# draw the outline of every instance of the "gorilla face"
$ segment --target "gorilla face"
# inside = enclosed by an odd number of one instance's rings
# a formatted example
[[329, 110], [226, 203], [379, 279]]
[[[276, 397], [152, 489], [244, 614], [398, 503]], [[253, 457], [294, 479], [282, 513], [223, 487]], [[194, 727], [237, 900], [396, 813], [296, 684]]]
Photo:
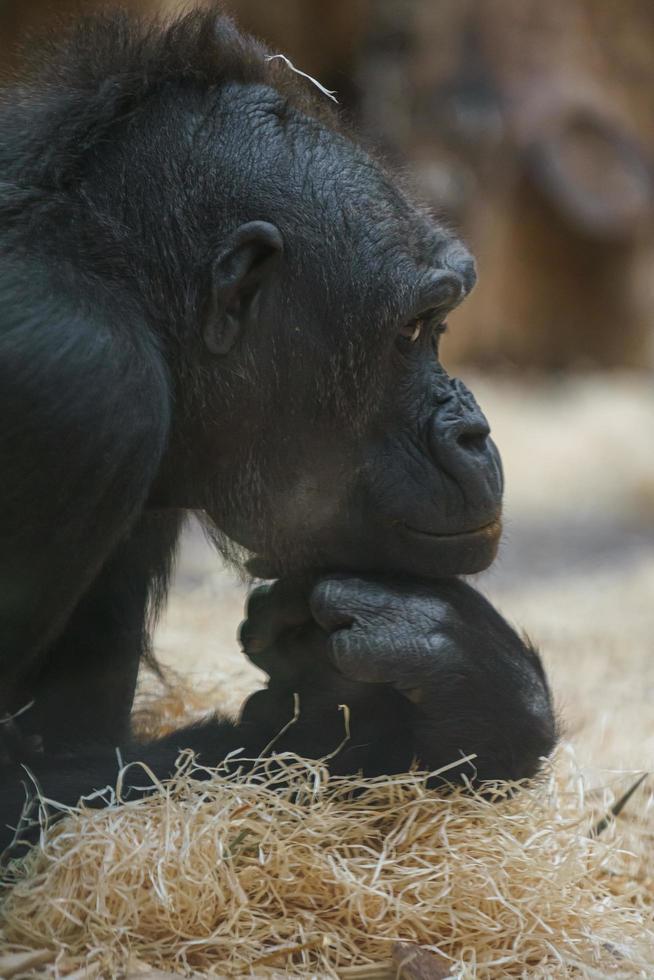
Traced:
[[348, 139], [312, 119], [285, 108], [283, 116], [273, 93], [240, 89], [221, 115], [222, 128], [239, 109], [238, 120], [257, 120], [239, 146], [256, 145], [248, 155], [247, 183], [233, 176], [239, 169], [220, 143], [220, 171], [227, 171], [240, 220], [223, 239], [211, 269], [211, 301], [202, 327], [219, 395], [209, 451], [217, 461], [211, 517], [223, 532], [261, 559], [257, 566], [277, 575], [310, 566], [366, 570], [388, 569], [429, 577], [477, 572], [493, 562], [501, 530], [502, 470], [486, 419], [465, 384], [449, 377], [439, 361], [439, 345], [447, 314], [465, 297], [475, 283], [474, 261], [461, 243], [414, 205], [377, 163]]
[[[411, 199], [378, 162], [338, 129], [337, 121], [310, 115], [270, 85], [232, 82], [215, 92], [198, 92], [192, 87], [166, 87], [129, 122], [129, 138], [104, 145], [97, 172], [87, 174], [83, 191], [99, 213], [112, 214], [120, 205], [127, 279], [135, 278], [145, 316], [165, 353], [171, 385], [171, 432], [149, 504], [200, 509], [208, 514], [226, 553], [235, 554], [231, 542], [247, 550], [268, 573], [285, 574], [308, 568], [399, 571], [422, 576], [446, 576], [480, 571], [493, 561], [500, 536], [502, 467], [485, 418], [465, 385], [447, 375], [439, 360], [439, 343], [448, 313], [465, 298], [476, 280], [473, 260], [462, 244]], [[118, 278], [113, 268], [101, 269], [104, 278]]]

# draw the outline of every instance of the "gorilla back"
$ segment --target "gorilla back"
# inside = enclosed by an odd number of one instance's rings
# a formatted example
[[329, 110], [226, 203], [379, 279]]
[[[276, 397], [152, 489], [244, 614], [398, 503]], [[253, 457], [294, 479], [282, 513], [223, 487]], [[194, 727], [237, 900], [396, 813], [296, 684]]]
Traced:
[[448, 377], [438, 358], [447, 313], [473, 288], [474, 264], [464, 247], [410, 200], [385, 171], [341, 127], [325, 99], [226, 19], [197, 11], [168, 26], [145, 26], [118, 15], [84, 22], [24, 85], [5, 89], [0, 112], [0, 210], [2, 214], [0, 302], [0, 713], [31, 706], [20, 719], [23, 732], [40, 736], [48, 752], [93, 738], [116, 744], [126, 733], [139, 660], [147, 649], [150, 620], [164, 594], [181, 518], [186, 511], [203, 512], [225, 554], [276, 576], [310, 569], [389, 572], [432, 578], [479, 571], [492, 561], [500, 535], [501, 466], [484, 417], [466, 386]]

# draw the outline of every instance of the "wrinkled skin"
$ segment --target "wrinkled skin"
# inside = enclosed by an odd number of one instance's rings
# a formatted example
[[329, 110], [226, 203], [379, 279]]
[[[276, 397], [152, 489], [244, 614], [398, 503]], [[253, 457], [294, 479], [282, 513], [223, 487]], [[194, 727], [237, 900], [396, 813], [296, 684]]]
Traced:
[[[501, 532], [502, 471], [487, 422], [466, 386], [446, 374], [438, 350], [447, 316], [475, 284], [474, 260], [455, 237], [409, 198], [385, 169], [344, 132], [323, 98], [225, 19], [198, 12], [165, 29], [146, 30], [117, 16], [84, 25], [75, 38], [43, 59], [24, 90], [6, 88], [0, 106], [0, 715], [0, 727], [0, 826], [15, 822], [22, 761], [54, 792], [70, 801], [114, 772], [115, 745], [131, 751], [130, 715], [139, 665], [148, 653], [152, 624], [163, 600], [184, 515], [198, 512], [226, 556], [268, 578], [359, 573], [361, 623], [379, 687], [353, 679], [354, 663], [307, 628], [311, 649], [299, 694], [333, 707], [332, 687], [321, 693], [316, 664], [361, 707], [372, 742], [390, 746], [369, 768], [390, 772], [419, 752], [427, 763], [483, 745], [487, 772], [532, 773], [539, 750], [509, 763], [508, 741], [523, 741], [532, 693], [503, 651], [508, 628], [481, 603], [470, 611], [487, 657], [473, 656], [467, 614], [451, 632], [472, 697], [443, 698], [418, 650], [448, 661], [451, 653], [436, 642], [433, 625], [462, 589], [441, 579], [482, 570], [493, 561]], [[276, 680], [238, 727], [222, 721], [137, 751], [166, 773], [185, 739], [213, 761], [245, 742], [258, 752], [281, 711]], [[363, 613], [384, 578], [390, 617], [398, 624], [395, 654], [386, 648], [386, 633]], [[487, 681], [490, 663], [512, 709], [499, 725], [476, 693]], [[298, 752], [314, 751], [315, 733], [307, 721], [288, 734]], [[397, 722], [380, 706], [389, 697], [404, 721], [396, 753], [386, 734]], [[434, 612], [400, 628], [415, 579], [415, 614], [432, 602]], [[424, 699], [416, 704], [395, 686], [403, 657], [409, 672], [401, 683]], [[552, 742], [535, 726], [540, 751]], [[347, 766], [360, 762], [352, 743]]]

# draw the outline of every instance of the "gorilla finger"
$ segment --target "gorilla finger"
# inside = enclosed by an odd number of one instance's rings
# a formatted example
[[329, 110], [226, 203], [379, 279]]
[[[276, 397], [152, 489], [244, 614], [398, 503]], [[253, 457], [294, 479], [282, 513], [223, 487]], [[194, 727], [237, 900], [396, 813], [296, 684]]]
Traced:
[[273, 644], [265, 649], [252, 652], [246, 651], [247, 657], [254, 666], [261, 670], [270, 678], [283, 679], [287, 677], [288, 671], [288, 667], [276, 644]]
[[308, 589], [303, 580], [295, 579], [279, 580], [272, 585], [262, 585], [253, 590], [248, 600], [245, 619], [239, 629], [239, 641], [245, 653], [249, 656], [255, 656], [272, 645], [280, 634], [291, 627], [300, 625], [312, 619], [308, 599]]
[[271, 609], [289, 625], [294, 625], [307, 620], [311, 618], [309, 607], [309, 596], [315, 580], [315, 574], [306, 573], [297, 575], [281, 578], [269, 585], [256, 587], [252, 592], [247, 607], [247, 616], [269, 615]]
[[301, 680], [305, 681], [310, 677], [315, 681], [324, 670], [333, 671], [326, 655], [327, 635], [318, 625], [312, 621], [292, 627], [281, 633], [273, 644], [263, 650], [246, 654], [253, 664], [267, 673], [271, 680], [278, 684], [297, 685]]
[[242, 707], [239, 721], [240, 725], [259, 727], [276, 734], [293, 715], [293, 694], [273, 695], [267, 690], [261, 690], [254, 693], [247, 698]]
[[393, 683], [394, 677], [395, 659], [380, 655], [371, 638], [365, 635], [356, 635], [354, 629], [338, 629], [330, 635], [328, 645], [328, 658], [339, 673], [350, 680], [366, 683]]
[[401, 692], [437, 682], [439, 674], [451, 670], [453, 665], [448, 637], [435, 635], [426, 640], [424, 636], [394, 635], [385, 630], [371, 631], [360, 631], [355, 628], [348, 630], [338, 630], [329, 637], [328, 656], [333, 665], [344, 675], [353, 680], [370, 683], [388, 683]]
[[310, 601], [311, 612], [318, 623], [329, 631], [345, 627], [357, 621], [366, 620], [389, 611], [389, 607], [397, 601], [397, 596], [387, 587], [380, 582], [367, 580], [352, 576], [331, 575], [318, 581], [311, 592]]

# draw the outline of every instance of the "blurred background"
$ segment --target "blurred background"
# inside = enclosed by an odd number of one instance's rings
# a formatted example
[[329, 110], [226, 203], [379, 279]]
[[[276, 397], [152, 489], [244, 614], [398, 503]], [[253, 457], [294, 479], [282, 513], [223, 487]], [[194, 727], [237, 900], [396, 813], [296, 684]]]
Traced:
[[[540, 645], [553, 680], [564, 726], [586, 767], [654, 768], [654, 124], [654, 4], [649, 0], [254, 0], [229, 0], [223, 5], [246, 28], [333, 90], [362, 137], [397, 168], [416, 194], [463, 235], [478, 259], [479, 283], [469, 301], [453, 316], [442, 348], [448, 369], [465, 376], [486, 410], [504, 458], [507, 480], [505, 541], [498, 563], [476, 583]], [[157, 636], [158, 653], [205, 691], [232, 710], [260, 678], [242, 661], [233, 637], [246, 588], [223, 570], [195, 527], [190, 527], [182, 550], [173, 601]], [[56, 30], [59, 17], [94, 7], [92, 0], [0, 0], [0, 42], [4, 71], [20, 70], [21, 53], [34, 30]], [[181, 9], [176, 0], [133, 0], [123, 5], [148, 13]]]

